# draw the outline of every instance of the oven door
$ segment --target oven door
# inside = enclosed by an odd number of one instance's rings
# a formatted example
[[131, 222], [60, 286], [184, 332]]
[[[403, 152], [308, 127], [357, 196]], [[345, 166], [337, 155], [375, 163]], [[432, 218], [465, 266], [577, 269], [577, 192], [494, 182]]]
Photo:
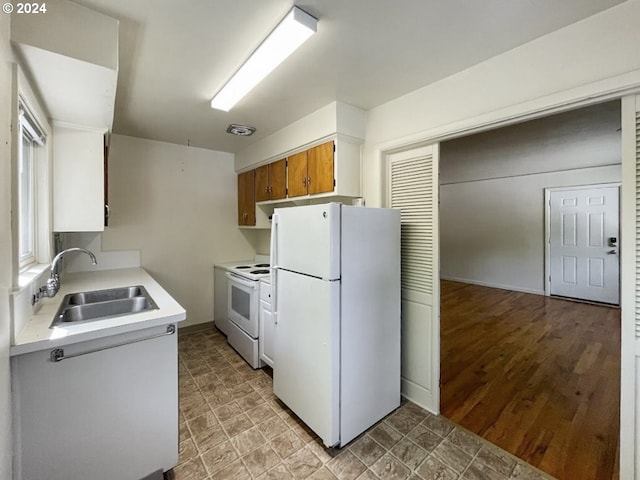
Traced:
[[259, 309], [259, 282], [239, 277], [231, 273], [227, 273], [228, 299], [228, 318], [252, 338], [258, 338], [259, 320], [258, 321]]

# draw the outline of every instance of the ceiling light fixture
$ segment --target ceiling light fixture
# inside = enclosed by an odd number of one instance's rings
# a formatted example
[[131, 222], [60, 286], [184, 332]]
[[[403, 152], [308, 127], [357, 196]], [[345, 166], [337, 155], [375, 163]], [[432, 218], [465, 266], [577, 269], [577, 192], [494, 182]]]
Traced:
[[211, 101], [211, 107], [219, 110], [228, 111], [263, 79], [300, 46], [312, 35], [317, 31], [317, 20], [313, 17], [296, 6], [294, 6], [285, 17], [253, 53], [234, 75], [214, 97]]
[[230, 124], [225, 132], [235, 135], [242, 136], [249, 136], [253, 134], [257, 129], [254, 127], [244, 125], [234, 124]]

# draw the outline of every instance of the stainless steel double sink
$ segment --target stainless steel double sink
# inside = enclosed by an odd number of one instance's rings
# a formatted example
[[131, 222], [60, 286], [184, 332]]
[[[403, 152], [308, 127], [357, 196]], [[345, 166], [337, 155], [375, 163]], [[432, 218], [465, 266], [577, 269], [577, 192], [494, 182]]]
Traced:
[[65, 296], [49, 328], [67, 326], [121, 316], [144, 311], [157, 309], [158, 307], [143, 285], [132, 286], [92, 291], [73, 293]]

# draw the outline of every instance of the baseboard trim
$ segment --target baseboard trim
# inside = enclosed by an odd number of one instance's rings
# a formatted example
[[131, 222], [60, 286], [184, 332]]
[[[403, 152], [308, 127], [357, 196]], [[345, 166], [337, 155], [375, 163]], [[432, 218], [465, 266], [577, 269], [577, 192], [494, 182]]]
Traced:
[[401, 379], [401, 396], [414, 403], [435, 415], [439, 415], [439, 398], [435, 399], [432, 392], [428, 389], [403, 377]]
[[544, 296], [545, 294], [544, 290], [531, 289], [509, 285], [504, 285], [491, 282], [487, 282], [471, 279], [449, 276], [441, 275], [441, 280], [453, 281], [487, 287], [519, 292], [524, 293], [535, 294]]
[[214, 325], [212, 321], [206, 321], [208, 322], [182, 327], [178, 323], [178, 334], [180, 335], [192, 333], [201, 331], [205, 330], [214, 329]]

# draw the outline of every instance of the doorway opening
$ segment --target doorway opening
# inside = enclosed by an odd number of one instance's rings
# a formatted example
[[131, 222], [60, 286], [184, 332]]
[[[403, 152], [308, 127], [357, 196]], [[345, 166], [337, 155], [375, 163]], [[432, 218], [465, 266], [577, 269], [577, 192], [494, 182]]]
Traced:
[[[545, 189], [567, 190], [584, 185], [621, 182], [620, 101], [614, 101], [441, 143], [440, 148], [440, 240], [441, 292], [440, 344], [441, 350], [440, 408], [444, 416], [559, 479], [617, 479], [619, 466], [620, 309], [605, 306], [584, 304], [546, 296], [548, 285], [545, 257]], [[610, 243], [620, 235], [603, 232], [604, 248], [613, 249]], [[598, 284], [598, 273], [593, 267], [586, 279]]]

